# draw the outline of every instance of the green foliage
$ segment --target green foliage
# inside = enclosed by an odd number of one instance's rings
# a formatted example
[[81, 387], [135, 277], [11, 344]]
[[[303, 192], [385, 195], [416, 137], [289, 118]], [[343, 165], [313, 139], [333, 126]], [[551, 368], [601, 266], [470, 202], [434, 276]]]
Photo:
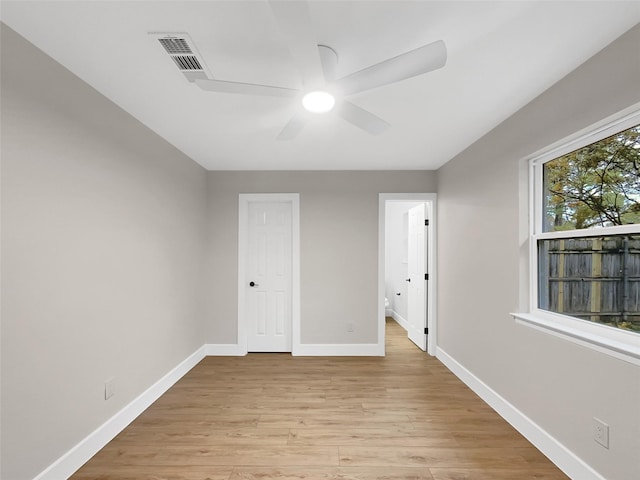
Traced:
[[548, 162], [544, 166], [546, 224], [545, 231], [554, 231], [640, 223], [640, 125], [639, 125]]

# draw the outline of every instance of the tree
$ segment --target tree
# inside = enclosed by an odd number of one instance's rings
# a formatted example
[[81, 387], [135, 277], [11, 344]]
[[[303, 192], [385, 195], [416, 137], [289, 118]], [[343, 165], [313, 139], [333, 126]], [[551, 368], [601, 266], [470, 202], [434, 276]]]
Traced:
[[639, 125], [548, 162], [544, 166], [546, 225], [546, 230], [584, 229], [594, 227], [640, 223], [640, 125]]

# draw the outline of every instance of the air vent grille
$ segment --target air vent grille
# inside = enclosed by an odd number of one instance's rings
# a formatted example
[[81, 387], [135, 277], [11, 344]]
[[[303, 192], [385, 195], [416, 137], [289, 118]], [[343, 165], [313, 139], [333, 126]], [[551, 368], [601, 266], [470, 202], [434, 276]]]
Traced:
[[171, 57], [174, 61], [180, 70], [203, 70], [201, 65], [196, 56], [190, 55], [177, 55]]
[[186, 39], [182, 38], [162, 38], [158, 40], [169, 54], [191, 54], [193, 53]]
[[187, 32], [147, 32], [153, 37], [156, 48], [158, 43], [162, 46], [164, 54], [168, 55], [171, 59], [173, 63], [189, 82], [193, 82], [198, 79], [214, 78], [213, 77], [198, 49]]

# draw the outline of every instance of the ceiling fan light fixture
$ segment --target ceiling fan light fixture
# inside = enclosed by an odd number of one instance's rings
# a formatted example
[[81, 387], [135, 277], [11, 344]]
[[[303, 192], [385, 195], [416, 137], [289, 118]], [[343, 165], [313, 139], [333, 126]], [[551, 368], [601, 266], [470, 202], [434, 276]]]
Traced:
[[314, 113], [325, 113], [331, 111], [335, 104], [335, 97], [326, 91], [312, 91], [303, 96], [302, 103], [304, 108], [308, 111]]

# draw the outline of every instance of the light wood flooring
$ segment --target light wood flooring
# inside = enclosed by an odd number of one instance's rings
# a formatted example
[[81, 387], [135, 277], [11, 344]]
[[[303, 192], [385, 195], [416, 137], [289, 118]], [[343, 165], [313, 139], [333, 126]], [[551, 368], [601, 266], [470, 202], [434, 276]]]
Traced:
[[204, 359], [113, 440], [72, 476], [72, 480], [262, 480], [268, 479], [357, 480], [567, 480], [566, 476], [434, 358], [420, 351], [407, 340], [405, 331], [394, 322], [387, 320], [387, 357], [293, 357], [288, 354], [250, 354], [245, 357], [208, 357]]

